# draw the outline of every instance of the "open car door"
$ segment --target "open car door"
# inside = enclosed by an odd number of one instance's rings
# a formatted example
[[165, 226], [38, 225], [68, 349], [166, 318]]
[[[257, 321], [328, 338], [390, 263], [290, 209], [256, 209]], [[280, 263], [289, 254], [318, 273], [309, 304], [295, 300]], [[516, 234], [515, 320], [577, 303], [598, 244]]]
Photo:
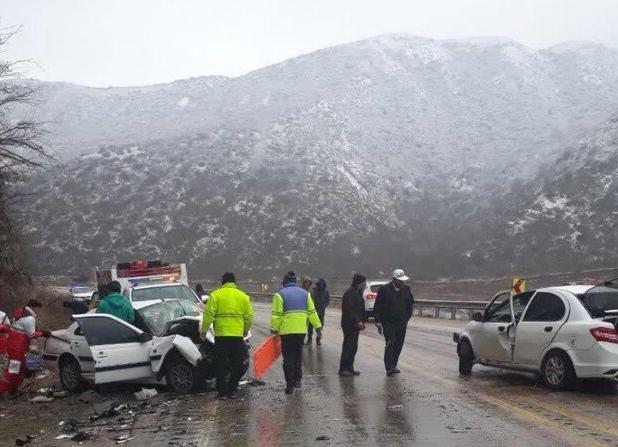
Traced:
[[95, 384], [101, 384], [115, 382], [121, 382], [152, 377], [153, 373], [150, 358], [150, 352], [153, 344], [152, 336], [125, 322], [111, 315], [92, 313], [91, 314], [75, 315], [75, 319], [78, 323], [92, 353], [94, 364]]
[[486, 309], [474, 344], [476, 353], [483, 362], [494, 364], [511, 364], [513, 360], [512, 356], [515, 333], [515, 319], [510, 291], [503, 291], [495, 295]]

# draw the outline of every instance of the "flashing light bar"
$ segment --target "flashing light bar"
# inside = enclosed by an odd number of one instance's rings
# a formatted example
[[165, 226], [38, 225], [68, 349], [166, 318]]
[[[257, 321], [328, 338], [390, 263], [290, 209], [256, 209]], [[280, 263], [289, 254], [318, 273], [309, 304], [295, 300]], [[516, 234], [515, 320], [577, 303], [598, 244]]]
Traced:
[[145, 284], [149, 283], [160, 282], [178, 282], [181, 276], [177, 274], [170, 274], [168, 275], [161, 275], [141, 277], [129, 278], [128, 280], [131, 285]]

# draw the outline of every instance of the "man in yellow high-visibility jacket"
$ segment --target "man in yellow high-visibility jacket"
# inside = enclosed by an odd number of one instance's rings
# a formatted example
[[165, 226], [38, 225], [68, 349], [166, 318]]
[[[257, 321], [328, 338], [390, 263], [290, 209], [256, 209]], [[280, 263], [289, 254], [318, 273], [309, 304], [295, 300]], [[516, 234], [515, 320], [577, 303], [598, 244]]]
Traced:
[[303, 342], [307, 332], [308, 320], [320, 335], [321, 331], [321, 323], [316, 311], [313, 301], [309, 292], [297, 286], [297, 279], [294, 272], [288, 272], [283, 279], [283, 288], [273, 296], [271, 327], [271, 332], [281, 335], [282, 345], [283, 367], [286, 383], [285, 394], [292, 394], [294, 389], [300, 387], [302, 376], [302, 356]]
[[[237, 288], [235, 274], [227, 272], [222, 276], [222, 287], [212, 292], [203, 315], [201, 333], [205, 334], [214, 321], [215, 345], [215, 357], [217, 376], [218, 399], [234, 398], [242, 373], [242, 366], [245, 354], [245, 347], [244, 338], [248, 333], [251, 327], [253, 318], [253, 309], [249, 296]], [[229, 382], [226, 380], [229, 373]]]

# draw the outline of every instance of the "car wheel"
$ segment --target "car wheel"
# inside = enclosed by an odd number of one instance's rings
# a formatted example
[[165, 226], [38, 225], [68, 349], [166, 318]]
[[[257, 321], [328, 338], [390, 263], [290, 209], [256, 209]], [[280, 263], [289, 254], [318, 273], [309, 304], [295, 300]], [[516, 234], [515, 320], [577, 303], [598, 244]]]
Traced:
[[62, 359], [61, 359], [59, 367], [60, 382], [63, 389], [72, 392], [79, 392], [83, 388], [84, 384], [81, 374], [81, 369], [79, 364], [73, 357], [67, 357]]
[[543, 362], [541, 370], [543, 381], [548, 388], [555, 390], [562, 390], [572, 387], [576, 380], [576, 375], [571, 361], [567, 354], [562, 351], [556, 350], [548, 353]]
[[475, 358], [474, 353], [470, 344], [467, 340], [463, 340], [460, 344], [458, 349], [459, 359], [459, 371], [461, 375], [470, 375]]
[[175, 392], [183, 394], [189, 393], [195, 387], [196, 381], [196, 372], [194, 367], [187, 361], [183, 358], [176, 356], [171, 362], [166, 371], [166, 379], [168, 387]]

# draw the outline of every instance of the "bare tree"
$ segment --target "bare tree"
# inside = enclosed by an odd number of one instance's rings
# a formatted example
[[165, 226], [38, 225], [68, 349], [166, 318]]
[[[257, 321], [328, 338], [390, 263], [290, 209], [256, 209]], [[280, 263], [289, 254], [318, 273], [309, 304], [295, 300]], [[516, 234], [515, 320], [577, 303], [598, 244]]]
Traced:
[[[53, 160], [49, 146], [44, 142], [45, 130], [42, 124], [29, 117], [17, 117], [20, 113], [25, 114], [28, 106], [34, 105], [37, 91], [28, 83], [20, 79], [20, 74], [17, 68], [22, 61], [8, 61], [0, 60], [0, 282], [12, 282], [20, 273], [20, 255], [18, 231], [10, 217], [9, 208], [10, 197], [8, 190], [9, 185], [22, 179], [34, 171], [41, 168]], [[3, 47], [17, 31], [16, 29], [0, 29], [0, 56]]]

